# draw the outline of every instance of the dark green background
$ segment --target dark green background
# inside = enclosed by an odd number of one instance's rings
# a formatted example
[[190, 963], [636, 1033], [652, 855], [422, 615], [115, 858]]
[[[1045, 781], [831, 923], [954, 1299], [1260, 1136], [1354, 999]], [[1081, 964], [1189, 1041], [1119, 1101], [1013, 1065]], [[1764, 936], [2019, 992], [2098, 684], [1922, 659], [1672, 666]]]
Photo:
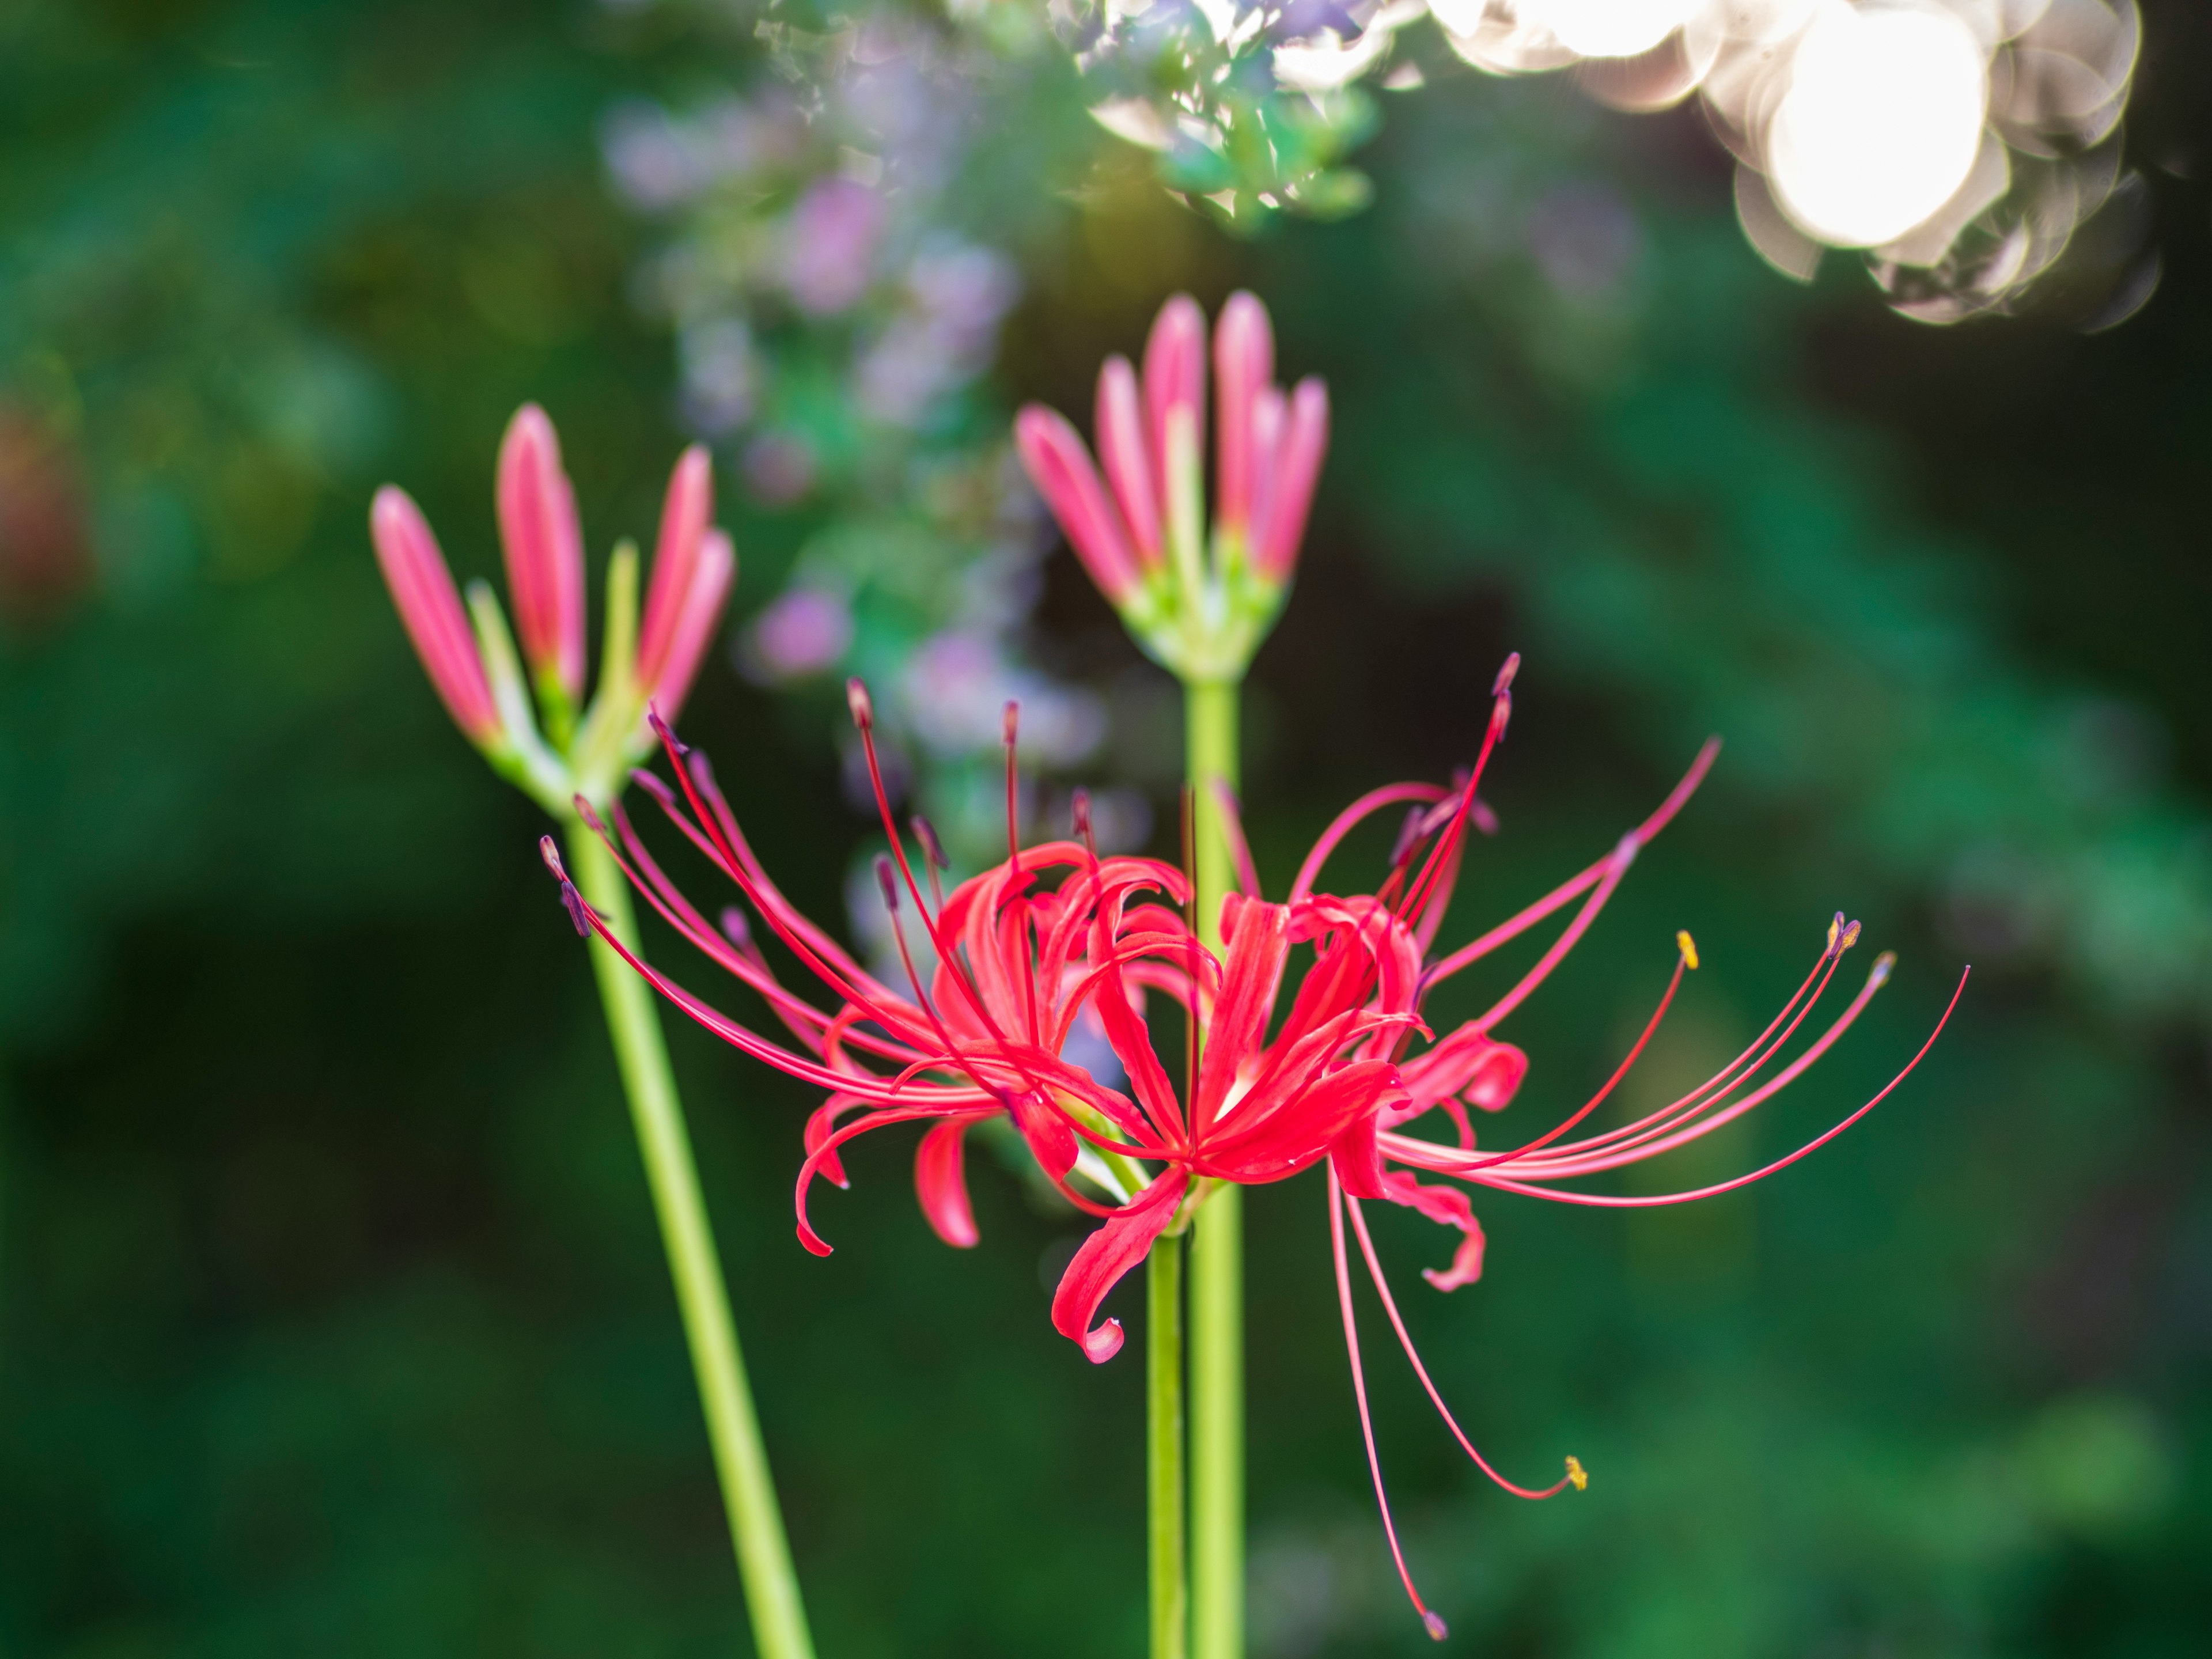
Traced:
[[[2090, 337], [2050, 313], [1939, 333], [1892, 319], [1845, 258], [1801, 291], [1759, 264], [1729, 218], [1726, 170], [1692, 117], [1601, 117], [1564, 85], [1450, 76], [1387, 106], [1369, 214], [1231, 244], [1158, 198], [1126, 162], [1033, 249], [1000, 379], [1078, 410], [1100, 354], [1132, 346], [1164, 292], [1256, 286], [1275, 307], [1285, 367], [1330, 377], [1339, 429], [1299, 590], [1252, 688], [1249, 811], [1262, 870], [1278, 887], [1325, 816], [1360, 787], [1463, 760], [1503, 651], [1528, 656], [1494, 796], [1506, 833], [1472, 860], [1449, 938], [1466, 933], [1611, 845], [1712, 729], [1730, 739], [1720, 771], [1515, 1032], [1535, 1062], [1511, 1121], [1529, 1130], [1607, 1073], [1691, 926], [1707, 959], [1654, 1062], [1651, 1093], [1762, 1023], [1843, 907], [1904, 965], [1849, 1046], [1758, 1125], [1652, 1176], [1691, 1184], [1753, 1165], [1857, 1103], [1916, 1046], [1967, 957], [1977, 975], [1946, 1040], [1905, 1090], [1846, 1139], [1754, 1194], [1638, 1218], [1485, 1200], [1489, 1277], [1447, 1299], [1418, 1284], [1449, 1241], [1395, 1213], [1377, 1224], [1427, 1359], [1486, 1449], [1523, 1479], [1581, 1455], [1590, 1492], [1536, 1507], [1499, 1495], [1460, 1460], [1368, 1313], [1379, 1433], [1416, 1565], [1465, 1652], [1624, 1656], [2184, 1654], [2203, 1642], [2212, 1261], [2206, 1033], [2212, 1013], [2212, 711], [2204, 494], [2211, 281], [2202, 20], [2156, 5], [2128, 147], [2146, 175], [2164, 282], [2140, 316]], [[535, 860], [536, 817], [447, 729], [389, 611], [362, 534], [368, 493], [387, 477], [417, 492], [465, 572], [489, 568], [489, 459], [507, 412], [535, 396], [560, 420], [595, 550], [647, 526], [671, 454], [668, 348], [623, 296], [643, 235], [605, 193], [594, 125], [617, 96], [699, 83], [685, 35], [574, 5], [125, 3], [16, 5], [0, 19], [0, 458], [51, 506], [0, 548], [0, 1655], [700, 1654], [745, 1650], [737, 1589], [673, 1307], [582, 955]], [[854, 1193], [819, 1194], [827, 1261], [797, 1249], [788, 1202], [805, 1097], [687, 1028], [672, 1039], [823, 1654], [1133, 1655], [1143, 1638], [1137, 1352], [1097, 1370], [1048, 1327], [1046, 1272], [1080, 1228], [978, 1158], [979, 1249], [944, 1250], [915, 1213], [897, 1135], [855, 1152]], [[1250, 1208], [1254, 1625], [1267, 1656], [1427, 1650], [1387, 1571], [1353, 1419], [1313, 1179], [1255, 1193]], [[818, 708], [781, 707], [713, 662], [688, 718], [786, 885], [834, 920], [854, 818]], [[1159, 781], [1178, 765], [1171, 705], [1062, 558], [1033, 646], [1047, 664], [1114, 689], [1113, 775]], [[1565, 294], [1496, 225], [1590, 200], [1632, 226], [1607, 283]], [[757, 606], [780, 532], [733, 508]]]

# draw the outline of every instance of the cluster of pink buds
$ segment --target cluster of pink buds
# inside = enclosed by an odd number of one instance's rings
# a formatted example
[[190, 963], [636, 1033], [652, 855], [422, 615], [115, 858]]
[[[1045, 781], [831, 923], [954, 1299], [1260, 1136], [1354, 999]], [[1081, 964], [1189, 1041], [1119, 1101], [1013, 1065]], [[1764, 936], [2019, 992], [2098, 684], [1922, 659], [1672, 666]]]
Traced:
[[501, 447], [496, 478], [496, 512], [514, 617], [514, 634], [489, 583], [471, 582], [465, 607], [428, 524], [405, 491], [389, 484], [377, 491], [371, 514], [372, 540], [398, 612], [437, 693], [462, 732], [501, 771], [556, 814], [567, 815], [577, 796], [602, 804], [617, 792], [629, 769], [653, 744], [648, 710], [672, 718], [684, 702], [735, 582], [736, 556], [729, 536], [712, 526], [713, 471], [706, 449], [694, 445], [679, 459], [668, 487], [641, 626], [638, 552], [627, 540], [617, 547], [608, 567], [607, 615], [597, 696], [583, 706], [586, 651], [583, 538], [554, 426], [541, 408], [527, 404], [514, 415]]
[[1293, 574], [1328, 434], [1328, 400], [1323, 382], [1310, 375], [1287, 393], [1273, 381], [1273, 337], [1267, 307], [1252, 294], [1238, 291], [1224, 306], [1212, 343], [1218, 434], [1211, 535], [1206, 534], [1203, 465], [1208, 351], [1205, 317], [1194, 300], [1177, 295], [1161, 309], [1147, 342], [1141, 379], [1125, 356], [1109, 357], [1098, 376], [1095, 436], [1104, 477], [1074, 427], [1055, 410], [1034, 404], [1019, 411], [1014, 439], [1024, 467], [1088, 572], [1145, 648], [1185, 679], [1235, 681], [1279, 612]]

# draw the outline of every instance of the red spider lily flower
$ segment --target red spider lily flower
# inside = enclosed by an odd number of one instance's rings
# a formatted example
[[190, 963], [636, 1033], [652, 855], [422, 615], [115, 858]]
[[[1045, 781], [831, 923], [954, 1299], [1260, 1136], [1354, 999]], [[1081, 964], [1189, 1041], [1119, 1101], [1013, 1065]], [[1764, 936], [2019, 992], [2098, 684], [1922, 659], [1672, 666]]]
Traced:
[[716, 629], [736, 578], [736, 554], [728, 536], [709, 526], [713, 501], [711, 465], [703, 447], [686, 450], [671, 477], [641, 628], [638, 623], [636, 554], [624, 543], [608, 569], [610, 628], [598, 696], [578, 720], [586, 669], [582, 545], [573, 489], [562, 464], [557, 434], [544, 410], [531, 404], [516, 412], [501, 442], [495, 503], [516, 621], [514, 637], [489, 584], [471, 583], [465, 608], [434, 538], [413, 501], [394, 485], [379, 489], [371, 514], [372, 538], [397, 607], [436, 690], [458, 725], [500, 769], [556, 812], [565, 812], [574, 794], [603, 800], [653, 741], [644, 715], [653, 706], [672, 719], [683, 704]]
[[1075, 428], [1059, 413], [1037, 404], [1022, 409], [1014, 425], [1017, 453], [1086, 570], [1147, 648], [1172, 667], [1216, 676], [1243, 665], [1278, 611], [1295, 567], [1328, 440], [1329, 408], [1324, 384], [1310, 376], [1288, 394], [1273, 383], [1273, 336], [1265, 305], [1242, 291], [1225, 303], [1212, 345], [1217, 412], [1216, 503], [1210, 538], [1206, 532], [1202, 474], [1207, 370], [1206, 320], [1194, 300], [1177, 295], [1162, 308], [1146, 343], [1141, 380], [1126, 357], [1110, 356], [1099, 372], [1095, 429], [1101, 471]]
[[[1447, 1291], [1480, 1275], [1482, 1237], [1464, 1189], [1421, 1182], [1421, 1173], [1502, 1191], [1579, 1203], [1652, 1205], [1685, 1201], [1759, 1180], [1824, 1144], [1894, 1091], [1936, 1036], [1875, 1099], [1791, 1155], [1729, 1182], [1688, 1192], [1618, 1198], [1562, 1184], [1676, 1148], [1749, 1112], [1799, 1077], [1848, 1030], [1890, 973], [1887, 955], [1838, 1016], [1787, 1064], [1780, 1058], [1826, 990], [1860, 930], [1838, 916], [1810, 975], [1759, 1040], [1708, 1083], [1636, 1123], [1571, 1139], [1641, 1056], [1697, 956], [1686, 933], [1659, 1007], [1602, 1089], [1553, 1128], [1510, 1151], [1478, 1153], [1467, 1107], [1493, 1113], [1509, 1105], [1528, 1069], [1525, 1054], [1492, 1035], [1589, 931], [1638, 853], [1692, 796], [1717, 752], [1710, 743], [1674, 790], [1605, 857], [1457, 951], [1432, 954], [1472, 825], [1486, 819], [1476, 788], [1508, 726], [1515, 659], [1498, 678], [1491, 719], [1476, 762], [1454, 785], [1394, 784], [1357, 800], [1322, 834], [1281, 903], [1261, 898], [1232, 814], [1231, 832], [1244, 889], [1224, 902], [1219, 955], [1199, 943], [1183, 872], [1153, 859], [1100, 857], [1079, 796], [1076, 838], [1023, 849], [1013, 838], [1015, 708], [1007, 707], [1009, 859], [944, 895], [934, 836], [917, 820], [925, 877], [918, 877], [884, 793], [866, 689], [849, 687], [889, 846], [877, 868], [908, 983], [902, 993], [881, 981], [787, 902], [752, 853], [703, 760], [661, 728], [679, 789], [639, 776], [682, 833], [727, 874], [762, 921], [830, 994], [827, 1008], [799, 996], [779, 980], [741, 917], [712, 927], [665, 875], [619, 808], [607, 837], [646, 901], [696, 946], [763, 997], [790, 1039], [771, 1038], [719, 1012], [627, 951], [562, 877], [562, 896], [580, 932], [594, 930], [689, 1015], [742, 1050], [830, 1092], [809, 1121], [797, 1194], [799, 1239], [812, 1252], [829, 1251], [806, 1215], [815, 1176], [845, 1185], [839, 1149], [856, 1136], [898, 1123], [926, 1123], [915, 1177], [924, 1215], [949, 1243], [976, 1242], [961, 1160], [965, 1131], [1001, 1113], [1012, 1120], [1048, 1181], [1101, 1224], [1076, 1252], [1053, 1298], [1053, 1324], [1100, 1363], [1122, 1346], [1120, 1322], [1097, 1316], [1112, 1286], [1219, 1183], [1265, 1184], [1325, 1164], [1335, 1273], [1360, 1417], [1386, 1535], [1407, 1591], [1432, 1635], [1444, 1634], [1405, 1566], [1373, 1443], [1352, 1293], [1346, 1222], [1414, 1371], [1466, 1454], [1504, 1491], [1537, 1499], [1587, 1482], [1577, 1461], [1550, 1487], [1522, 1486], [1495, 1471], [1453, 1418], [1414, 1349], [1382, 1270], [1360, 1205], [1380, 1199], [1412, 1208], [1461, 1234], [1450, 1267], [1426, 1275]], [[1422, 1019], [1423, 1001], [1443, 980], [1571, 906], [1559, 937], [1491, 1008], [1439, 1036]], [[1402, 805], [1410, 811], [1384, 879], [1373, 892], [1340, 896], [1316, 890], [1323, 867], [1348, 833], [1372, 814]], [[1180, 1092], [1156, 1051], [1145, 1007], [1155, 994], [1197, 1015], [1203, 1054]], [[1109, 1087], [1065, 1055], [1079, 1020], [1094, 1020], [1125, 1069], [1128, 1090]], [[909, 909], [937, 957], [925, 987], [905, 929]], [[1279, 1016], [1291, 952], [1300, 946], [1313, 957]], [[1405, 1133], [1431, 1112], [1449, 1124], [1449, 1142]]]

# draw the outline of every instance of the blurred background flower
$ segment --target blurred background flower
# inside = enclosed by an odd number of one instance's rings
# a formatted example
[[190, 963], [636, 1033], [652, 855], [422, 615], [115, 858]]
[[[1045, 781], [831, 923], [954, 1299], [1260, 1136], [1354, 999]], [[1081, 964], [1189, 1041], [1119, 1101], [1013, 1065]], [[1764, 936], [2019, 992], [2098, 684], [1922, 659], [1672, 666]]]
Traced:
[[[458, 573], [498, 564], [488, 478], [509, 414], [536, 398], [559, 423], [595, 582], [616, 538], [650, 533], [668, 454], [710, 436], [746, 574], [686, 714], [796, 903], [836, 915], [866, 823], [841, 804], [837, 676], [860, 665], [895, 704], [913, 786], [944, 822], [981, 839], [960, 747], [1007, 687], [1064, 757], [1030, 808], [1065, 823], [1065, 788], [1108, 784], [1129, 844], [1172, 848], [1174, 701], [1015, 484], [1010, 412], [1026, 398], [1084, 411], [1168, 293], [1250, 288], [1273, 310], [1281, 361], [1328, 376], [1336, 424], [1297, 587], [1255, 671], [1247, 793], [1276, 884], [1336, 802], [1382, 777], [1439, 774], [1466, 756], [1490, 671], [1526, 652], [1500, 833], [1464, 878], [1471, 903], [1535, 893], [1576, 866], [1710, 729], [1729, 745], [1707, 793], [1608, 916], [1609, 947], [1524, 1037], [1536, 1067], [1515, 1114], [1601, 1080], [1693, 927], [1705, 963], [1653, 1087], [1747, 1034], [1756, 995], [1844, 903], [1905, 943], [1846, 1099], [1922, 1023], [1960, 957], [1976, 988], [1914, 1091], [1770, 1190], [1698, 1218], [1558, 1225], [1486, 1210], [1493, 1279], [1449, 1298], [1407, 1297], [1424, 1355], [1499, 1455], [1572, 1443], [1594, 1473], [1584, 1499], [1532, 1515], [1475, 1488], [1410, 1383], [1377, 1388], [1415, 1566], [1448, 1597], [1457, 1640], [1540, 1654], [2187, 1651], [2199, 1626], [2212, 1358], [2212, 572], [2202, 513], [2211, 37], [2200, 8], [2145, 4], [2128, 62], [2126, 165], [2021, 315], [1945, 331], [1909, 327], [1840, 258], [1780, 281], [1748, 244], [1738, 156], [1711, 133], [1710, 76], [1670, 112], [1626, 113], [1542, 73], [1483, 74], [1421, 19], [1346, 94], [1298, 93], [1260, 163], [1341, 171], [1356, 112], [1384, 110], [1336, 219], [1189, 206], [1093, 114], [1111, 64], [1079, 70], [1047, 8], [899, 14], [869, 31], [749, 8], [414, 1], [21, 8], [0, 25], [0, 1650], [69, 1654], [727, 1651], [740, 1620], [654, 1235], [532, 811], [486, 781], [407, 657], [361, 529], [372, 489], [402, 476]], [[902, 1206], [849, 1214], [838, 1256], [805, 1259], [787, 1225], [804, 1092], [780, 1093], [679, 1033], [703, 1175], [732, 1260], [823, 1652], [1125, 1653], [1142, 1637], [1139, 1473], [1086, 1430], [1135, 1417], [1135, 1373], [1091, 1372], [1039, 1316], [1081, 1229], [979, 1166], [971, 1188], [988, 1244], [948, 1266]], [[1311, 1215], [1255, 1195], [1255, 1563], [1259, 1644], [1268, 1653], [1356, 1654], [1406, 1638], [1376, 1547]], [[2013, 179], [2106, 165], [2118, 137], [2020, 142], [2043, 116], [1999, 124]], [[856, 298], [786, 247], [801, 205], [870, 253]], [[2032, 7], [1962, 10], [1995, 98]]]

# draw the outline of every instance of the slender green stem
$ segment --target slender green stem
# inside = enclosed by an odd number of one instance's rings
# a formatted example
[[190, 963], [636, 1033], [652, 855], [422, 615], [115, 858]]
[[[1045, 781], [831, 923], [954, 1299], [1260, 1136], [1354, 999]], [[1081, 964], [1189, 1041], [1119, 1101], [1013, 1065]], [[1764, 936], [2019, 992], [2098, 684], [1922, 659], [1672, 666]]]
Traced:
[[[1244, 1438], [1241, 1188], [1224, 1184], [1207, 1199], [1196, 1214], [1190, 1288], [1191, 1408], [1191, 1514], [1194, 1659], [1243, 1659], [1244, 1637]], [[1218, 951], [1220, 903], [1233, 883], [1232, 860], [1216, 787], [1236, 787], [1238, 776], [1238, 688], [1234, 682], [1194, 681], [1186, 684], [1187, 777], [1193, 796], [1194, 876], [1199, 925], [1203, 942]]]
[[[812, 1645], [717, 1255], [652, 993], [640, 975], [595, 936], [590, 951], [666, 1250], [701, 1395], [756, 1641], [762, 1659], [812, 1659]], [[568, 829], [568, 869], [582, 895], [633, 950], [638, 940], [627, 882], [599, 837], [573, 822]]]
[[1181, 1236], [1163, 1236], [1150, 1249], [1147, 1272], [1147, 1460], [1151, 1659], [1188, 1659], [1189, 1607], [1184, 1493], [1183, 1313], [1182, 1301], [1183, 1241]]

